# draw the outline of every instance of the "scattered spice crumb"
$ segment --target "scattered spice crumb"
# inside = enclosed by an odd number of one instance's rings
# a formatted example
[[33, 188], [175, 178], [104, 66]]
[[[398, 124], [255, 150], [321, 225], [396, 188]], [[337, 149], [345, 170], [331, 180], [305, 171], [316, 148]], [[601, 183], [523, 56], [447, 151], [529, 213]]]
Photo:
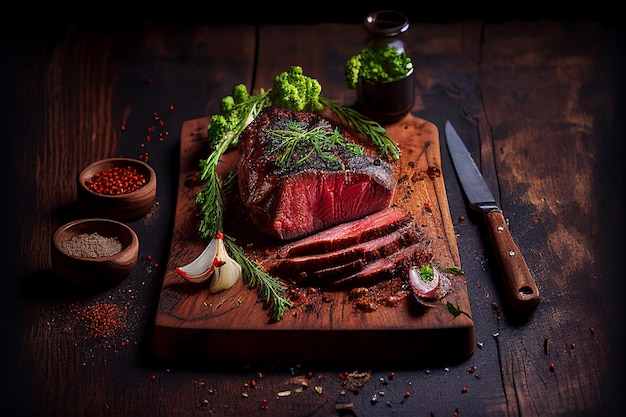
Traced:
[[347, 374], [347, 377], [344, 383], [345, 384], [345, 388], [353, 392], [357, 392], [361, 388], [370, 380], [371, 376], [370, 372], [354, 372]]
[[76, 314], [76, 318], [77, 324], [83, 325], [85, 332], [85, 337], [110, 338], [117, 336], [120, 331], [126, 328], [127, 324], [126, 322], [127, 314], [126, 308], [120, 306], [114, 303], [108, 303], [104, 302], [91, 305], [77, 309]]

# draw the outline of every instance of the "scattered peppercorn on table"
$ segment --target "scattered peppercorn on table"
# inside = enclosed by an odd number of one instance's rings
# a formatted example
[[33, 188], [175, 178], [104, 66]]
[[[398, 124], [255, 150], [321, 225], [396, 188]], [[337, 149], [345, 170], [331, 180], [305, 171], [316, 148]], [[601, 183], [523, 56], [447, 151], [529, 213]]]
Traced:
[[[92, 25], [83, 20], [3, 26], [1, 30], [3, 118], [8, 174], [9, 228], [3, 309], [3, 408], [8, 415], [67, 416], [388, 416], [591, 416], [617, 414], [623, 365], [623, 176], [621, 171], [624, 52], [622, 27], [602, 19], [460, 19], [424, 21], [423, 13], [402, 9], [415, 21], [402, 39], [415, 64], [415, 100], [410, 117], [438, 127], [439, 140], [425, 141], [425, 146], [439, 146], [440, 173], [446, 184], [439, 197], [446, 200], [469, 309], [451, 307], [444, 326], [471, 326], [474, 337], [465, 355], [442, 358], [440, 345], [427, 332], [403, 347], [389, 345], [402, 342], [360, 336], [333, 338], [319, 332], [306, 335], [307, 346], [278, 334], [291, 320], [257, 334], [240, 325], [240, 348], [230, 340], [227, 353], [213, 348], [207, 361], [185, 354], [165, 358], [155, 354], [155, 336], [175, 352], [195, 352], [202, 344], [221, 345], [193, 327], [180, 329], [185, 335], [155, 332], [155, 318], [164, 307], [177, 306], [176, 313], [185, 318], [184, 299], [197, 291], [189, 282], [169, 283], [177, 298], [158, 305], [169, 258], [189, 258], [184, 245], [171, 245], [174, 235], [193, 232], [199, 223], [190, 203], [188, 221], [181, 221], [176, 210], [181, 187], [198, 188], [198, 173], [180, 176], [181, 143], [202, 146], [202, 132], [187, 127], [220, 111], [221, 99], [243, 82], [254, 94], [271, 87], [275, 76], [295, 64], [321, 83], [324, 98], [349, 106], [356, 103], [355, 91], [345, 86], [344, 62], [363, 48], [365, 32], [359, 20], [372, 10], [365, 10], [353, 19], [325, 15], [314, 21], [277, 22], [262, 15], [232, 22], [162, 19]], [[52, 269], [49, 250], [51, 236], [60, 225], [82, 217], [76, 199], [76, 174], [90, 162], [111, 157], [135, 158], [152, 166], [159, 180], [156, 199], [145, 215], [126, 222], [139, 236], [139, 261], [129, 276], [121, 283], [96, 291], [84, 291], [58, 278]], [[540, 291], [541, 303], [529, 317], [517, 317], [508, 307], [482, 221], [466, 205], [443, 140], [443, 124], [449, 119], [466, 143], [502, 209]], [[249, 294], [195, 302], [193, 311], [239, 311], [242, 323], [250, 316], [240, 304], [257, 297], [255, 290], [242, 288], [231, 294]], [[368, 312], [356, 312], [329, 299], [326, 311], [342, 309], [365, 327]], [[287, 362], [244, 352], [269, 352], [268, 345], [288, 354]], [[419, 184], [419, 169], [398, 180]], [[413, 133], [416, 144], [424, 141], [418, 127]], [[392, 131], [403, 130], [402, 121], [386, 127]], [[305, 307], [284, 314], [308, 314]], [[442, 245], [450, 236], [440, 235], [435, 241]], [[428, 211], [434, 207], [424, 204], [413, 210]]]

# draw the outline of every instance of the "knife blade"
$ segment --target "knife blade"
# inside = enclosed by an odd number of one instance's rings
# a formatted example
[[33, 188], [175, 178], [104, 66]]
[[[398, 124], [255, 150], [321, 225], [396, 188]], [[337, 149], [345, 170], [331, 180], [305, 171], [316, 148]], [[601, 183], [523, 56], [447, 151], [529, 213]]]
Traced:
[[501, 272], [507, 297], [512, 308], [517, 312], [524, 315], [532, 313], [540, 302], [539, 292], [523, 256], [513, 239], [503, 214], [466, 146], [455, 130], [450, 121], [446, 121], [445, 126], [446, 143], [461, 186], [472, 210], [482, 213], [488, 232]]

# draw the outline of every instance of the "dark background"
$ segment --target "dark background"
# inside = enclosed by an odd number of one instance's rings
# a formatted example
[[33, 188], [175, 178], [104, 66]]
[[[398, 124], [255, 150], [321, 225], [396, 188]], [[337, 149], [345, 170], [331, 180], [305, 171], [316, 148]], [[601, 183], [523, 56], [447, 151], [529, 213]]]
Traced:
[[312, 23], [325, 22], [358, 23], [370, 12], [387, 9], [393, 9], [405, 13], [412, 22], [452, 22], [464, 19], [480, 19], [491, 23], [511, 19], [557, 19], [562, 20], [579, 19], [618, 22], [621, 15], [617, 2], [566, 2], [544, 1], [503, 2], [495, 3], [490, 2], [392, 1], [360, 1], [355, 3], [326, 0], [310, 1], [294, 1], [280, 0], [247, 2], [229, 1], [203, 1], [147, 2], [93, 2], [74, 3], [53, 2], [42, 4], [13, 4], [9, 13], [7, 8], [0, 16], [0, 25], [25, 25], [42, 28], [51, 28], [70, 23], [87, 25], [108, 26], [133, 25], [144, 22], [183, 24], [195, 25], [199, 24], [240, 23], [244, 24], [267, 23]]

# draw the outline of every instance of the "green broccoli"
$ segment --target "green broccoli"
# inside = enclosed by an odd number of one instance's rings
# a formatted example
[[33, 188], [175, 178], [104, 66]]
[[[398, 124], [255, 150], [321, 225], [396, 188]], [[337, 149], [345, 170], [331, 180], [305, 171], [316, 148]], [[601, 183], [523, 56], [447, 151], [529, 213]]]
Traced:
[[345, 68], [345, 75], [348, 88], [355, 88], [359, 80], [359, 76], [362, 64], [361, 63], [360, 55], [356, 55], [349, 58], [346, 63]]
[[324, 106], [319, 100], [322, 89], [318, 80], [309, 77], [303, 74], [303, 69], [299, 66], [292, 66], [291, 68], [275, 77], [274, 83], [272, 88], [269, 92], [270, 100], [272, 105], [294, 111], [306, 111], [320, 113]]
[[223, 114], [227, 114], [229, 113], [234, 109], [235, 105], [235, 101], [233, 97], [234, 96], [225, 96], [221, 101], [221, 113]]
[[247, 87], [243, 84], [238, 84], [233, 87], [233, 96], [234, 102], [238, 104], [241, 103], [245, 102], [250, 96]]
[[390, 82], [399, 80], [410, 74], [413, 69], [413, 64], [411, 59], [404, 51], [400, 52], [395, 47], [387, 47], [376, 49], [366, 47], [358, 54], [349, 58], [346, 62], [345, 69], [345, 77], [348, 88], [355, 88], [358, 83], [361, 79], [373, 82]]
[[207, 135], [210, 148], [214, 149], [219, 146], [224, 147], [223, 151], [237, 146], [239, 136], [247, 126], [258, 114], [263, 108], [269, 105], [267, 93], [262, 91], [257, 96], [250, 96], [246, 87], [244, 84], [238, 84], [233, 87], [233, 92], [232, 96], [224, 96], [221, 101], [220, 113], [213, 115], [207, 131]]

